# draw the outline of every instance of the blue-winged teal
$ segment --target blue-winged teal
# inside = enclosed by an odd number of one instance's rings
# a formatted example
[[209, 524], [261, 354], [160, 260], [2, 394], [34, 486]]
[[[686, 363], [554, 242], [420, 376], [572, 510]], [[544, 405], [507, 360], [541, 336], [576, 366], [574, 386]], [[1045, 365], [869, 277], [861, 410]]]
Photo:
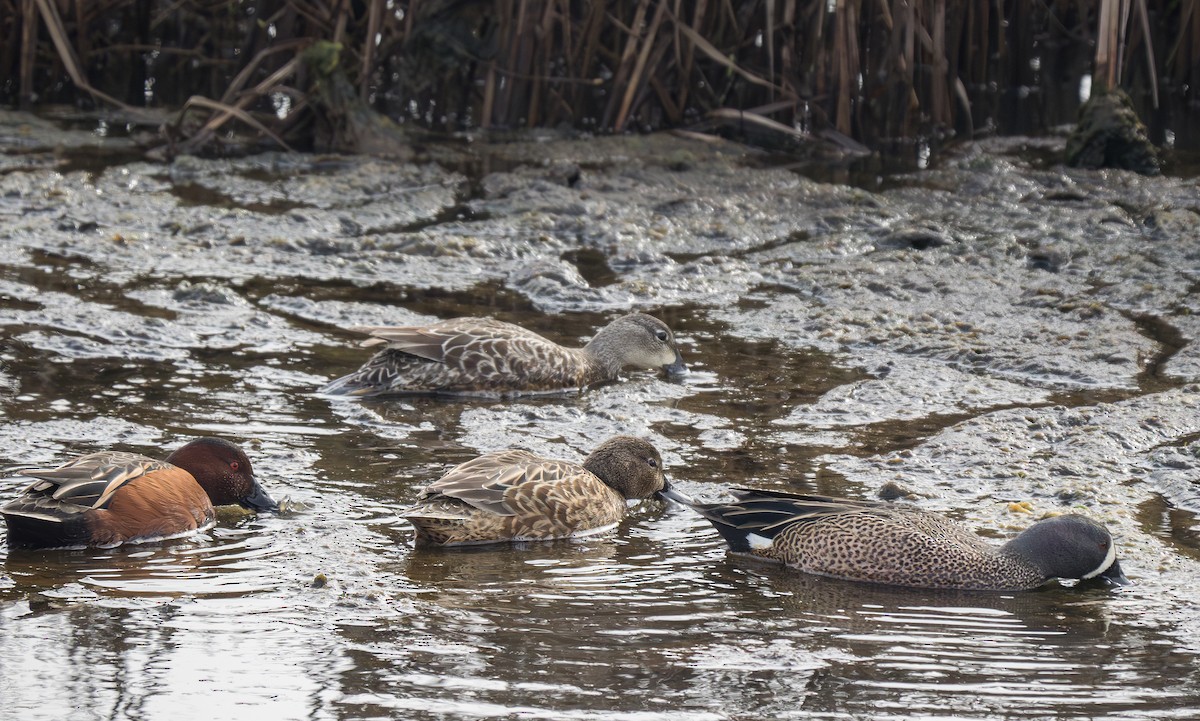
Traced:
[[8, 526], [7, 543], [19, 548], [108, 547], [131, 541], [157, 540], [185, 535], [211, 526], [215, 521], [214, 505], [237, 504], [256, 510], [277, 510], [278, 506], [258, 484], [247, 456], [234, 444], [219, 438], [200, 438], [185, 445], [162, 461], [131, 453], [107, 451], [88, 454], [51, 469], [19, 469], [23, 475], [38, 479], [0, 510]]
[[628, 500], [646, 498], [666, 488], [660, 454], [648, 441], [628, 436], [616, 436], [599, 445], [582, 464], [544, 459], [524, 450], [507, 450], [490, 453], [458, 465], [422, 491], [415, 504], [400, 513], [416, 528], [418, 542], [448, 546], [551, 539], [588, 535], [612, 528], [625, 516]]
[[384, 346], [356, 372], [335, 380], [323, 388], [322, 393], [367, 396], [391, 394], [517, 395], [521, 393], [568, 391], [615, 379], [625, 367], [648, 369], [661, 367], [674, 374], [686, 371], [670, 329], [663, 322], [648, 315], [637, 313], [620, 317], [602, 329], [583, 349], [566, 348], [519, 326], [487, 318], [457, 318], [422, 327], [361, 327], [352, 329], [371, 335], [362, 346]]
[[748, 489], [733, 489], [734, 503], [699, 503], [669, 488], [662, 495], [694, 508], [714, 525], [734, 552], [780, 562], [804, 572], [844, 579], [914, 587], [989, 590], [1033, 589], [1054, 578], [1087, 579], [1098, 576], [1119, 584], [1127, 583], [1117, 560], [1114, 541], [1105, 526], [1081, 515], [1064, 515], [1041, 520], [1002, 546], [993, 546], [942, 515], [902, 505]]

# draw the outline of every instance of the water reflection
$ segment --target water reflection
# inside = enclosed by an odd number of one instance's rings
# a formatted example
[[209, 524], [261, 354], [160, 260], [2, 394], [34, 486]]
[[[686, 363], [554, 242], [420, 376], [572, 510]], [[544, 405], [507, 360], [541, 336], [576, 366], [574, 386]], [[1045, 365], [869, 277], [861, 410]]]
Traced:
[[[746, 713], [765, 718], [818, 717], [828, 713], [905, 718], [914, 714], [1051, 716], [1105, 703], [1105, 710], [1132, 710], [1154, 701], [1160, 693], [1125, 682], [1158, 673], [1153, 662], [1128, 651], [1155, 638], [1136, 638], [1111, 611], [1111, 592], [1098, 588], [1053, 588], [1034, 593], [1002, 594], [897, 589], [800, 575], [772, 566], [726, 557], [716, 534], [706, 534], [691, 516], [645, 504], [612, 535], [592, 539], [453, 552], [417, 549], [398, 562], [422, 611], [376, 628], [371, 642], [355, 645], [356, 665], [372, 671], [378, 686], [347, 695], [355, 709], [442, 715], [596, 718], [724, 718]], [[1166, 693], [1182, 694], [1196, 676], [1192, 670]]]
[[241, 527], [220, 528], [180, 541], [125, 545], [118, 548], [40, 551], [9, 549], [0, 559], [13, 585], [0, 594], [14, 598], [31, 594], [42, 600], [63, 597], [62, 588], [77, 588], [90, 597], [132, 598], [137, 597], [225, 596], [236, 597], [244, 594], [279, 589], [279, 579], [261, 573], [261, 568], [281, 552], [270, 537], [262, 535], [260, 524], [252, 522]]
[[161, 718], [179, 716], [180, 709], [203, 710], [203, 714], [240, 719], [248, 708], [269, 706], [275, 718], [308, 718], [329, 703], [326, 694], [350, 665], [328, 634], [306, 622], [304, 614], [280, 610], [277, 604], [249, 597], [145, 603], [128, 607], [77, 603], [55, 613], [41, 612], [6, 618], [5, 651], [0, 660], [5, 709], [21, 718]]

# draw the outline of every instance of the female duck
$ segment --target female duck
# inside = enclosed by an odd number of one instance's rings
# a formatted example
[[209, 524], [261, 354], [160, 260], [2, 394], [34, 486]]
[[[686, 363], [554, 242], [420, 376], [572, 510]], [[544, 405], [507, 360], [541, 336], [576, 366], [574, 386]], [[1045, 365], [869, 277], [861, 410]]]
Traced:
[[23, 474], [36, 479], [18, 497], [0, 508], [8, 527], [7, 545], [20, 548], [109, 547], [125, 543], [184, 536], [215, 524], [214, 505], [236, 504], [258, 511], [278, 511], [278, 504], [259, 486], [248, 458], [236, 445], [219, 438], [199, 438], [178, 449], [163, 462], [133, 453], [106, 451], [88, 454], [51, 469], [22, 469]]
[[670, 489], [663, 495], [695, 509], [715, 526], [734, 552], [779, 562], [806, 573], [851, 580], [913, 587], [988, 590], [1031, 590], [1054, 578], [1085, 579], [1100, 577], [1120, 585], [1128, 583], [1119, 566], [1112, 537], [1103, 525], [1080, 515], [1065, 515], [1041, 520], [1002, 546], [994, 546], [939, 514], [899, 505], [749, 489], [734, 489], [735, 503], [699, 503]]
[[518, 395], [522, 393], [566, 391], [616, 379], [624, 367], [648, 369], [661, 367], [673, 375], [686, 371], [672, 333], [663, 322], [648, 315], [637, 313], [620, 317], [601, 330], [582, 350], [563, 347], [527, 329], [489, 318], [457, 318], [422, 327], [361, 327], [353, 329], [370, 335], [362, 346], [384, 346], [362, 368], [323, 387], [322, 393], [361, 396], [419, 393], [463, 395]]
[[507, 450], [490, 453], [457, 466], [423, 490], [416, 503], [401, 513], [416, 529], [418, 542], [447, 546], [552, 539], [594, 534], [612, 528], [624, 517], [628, 500], [645, 498], [666, 488], [661, 456], [649, 442], [629, 436], [615, 436], [597, 447], [581, 465], [565, 461], [544, 459], [524, 450]]

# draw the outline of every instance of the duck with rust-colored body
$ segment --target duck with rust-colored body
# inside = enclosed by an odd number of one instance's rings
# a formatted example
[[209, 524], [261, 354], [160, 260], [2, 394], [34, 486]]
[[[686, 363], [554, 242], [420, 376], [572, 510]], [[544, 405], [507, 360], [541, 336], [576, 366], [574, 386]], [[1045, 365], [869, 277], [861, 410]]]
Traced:
[[278, 511], [278, 504], [260, 487], [248, 458], [236, 445], [220, 438], [201, 438], [184, 445], [163, 461], [128, 452], [104, 451], [83, 455], [57, 467], [45, 469], [20, 469], [21, 474], [38, 479], [0, 510], [8, 526], [7, 543], [12, 548], [110, 547], [124, 543], [178, 537], [211, 527], [215, 522], [214, 505], [236, 504], [258, 511]]
[[556, 539], [589, 535], [612, 528], [624, 517], [629, 500], [645, 498], [663, 491], [666, 482], [659, 453], [648, 441], [628, 436], [616, 436], [599, 445], [582, 464], [543, 458], [527, 451], [511, 449], [490, 453], [456, 466], [422, 491], [416, 503], [401, 513], [416, 529], [418, 543], [448, 546]]
[[848, 580], [924, 588], [991, 590], [1025, 590], [1039, 587], [1051, 579], [1088, 579], [1098, 577], [1121, 586], [1128, 582], [1120, 568], [1112, 535], [1102, 524], [1081, 515], [1063, 515], [1042, 519], [1002, 546], [992, 545], [941, 514], [897, 504], [749, 489], [732, 489], [736, 501], [724, 503], [700, 503], [669, 488], [663, 495], [694, 509], [711, 522], [734, 552], [781, 563], [799, 571]]
[[323, 387], [322, 393], [357, 396], [374, 396], [390, 394], [426, 394], [512, 396], [527, 393], [565, 392], [616, 379], [624, 368], [652, 369], [661, 367], [673, 375], [687, 371], [670, 329], [661, 321], [646, 314], [636, 313], [618, 318], [598, 332], [583, 349], [566, 348], [522, 327], [488, 318], [458, 318], [420, 327], [380, 326], [351, 329], [369, 335], [363, 347], [384, 346], [358, 370]]

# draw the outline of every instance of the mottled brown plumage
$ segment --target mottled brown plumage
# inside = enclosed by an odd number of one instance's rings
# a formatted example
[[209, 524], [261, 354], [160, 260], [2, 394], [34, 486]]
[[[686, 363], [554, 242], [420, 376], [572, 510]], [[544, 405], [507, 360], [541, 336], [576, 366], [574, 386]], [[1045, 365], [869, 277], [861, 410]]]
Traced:
[[184, 535], [213, 525], [216, 516], [212, 505], [238, 504], [258, 510], [275, 510], [278, 506], [257, 484], [250, 461], [236, 445], [217, 438], [201, 438], [181, 447], [164, 461], [126, 452], [104, 451], [82, 456], [50, 469], [21, 469], [23, 475], [38, 479], [0, 510], [8, 526], [7, 542], [12, 547], [35, 548], [92, 546], [107, 547], [123, 543]]
[[529, 540], [545, 540], [590, 534], [610, 528], [623, 518], [629, 499], [645, 498], [666, 488], [660, 455], [650, 443], [630, 436], [616, 436], [601, 444], [581, 465], [566, 461], [544, 459], [524, 450], [506, 450], [490, 453], [458, 465], [422, 491], [415, 504], [401, 513], [416, 528], [418, 541], [440, 545], [460, 545]]
[[783, 563], [800, 571], [837, 578], [914, 587], [989, 590], [1033, 589], [1053, 578], [1079, 579], [1100, 576], [1117, 583], [1124, 582], [1111, 535], [1101, 524], [1080, 515], [1065, 515], [1039, 521], [1003, 546], [993, 546], [942, 515], [902, 505], [748, 489], [734, 489], [736, 501], [728, 503], [700, 503], [669, 489], [664, 495], [694, 508], [713, 524], [735, 552]]
[[507, 396], [529, 393], [569, 391], [616, 379], [623, 368], [663, 368], [674, 374], [686, 370], [669, 328], [659, 320], [644, 314], [631, 314], [617, 319], [604, 328], [582, 349], [569, 349], [518, 326], [488, 318], [457, 318], [422, 327], [362, 327], [353, 329], [370, 335], [364, 347], [384, 346], [360, 369], [325, 386], [322, 393], [359, 396], [423, 393]]

